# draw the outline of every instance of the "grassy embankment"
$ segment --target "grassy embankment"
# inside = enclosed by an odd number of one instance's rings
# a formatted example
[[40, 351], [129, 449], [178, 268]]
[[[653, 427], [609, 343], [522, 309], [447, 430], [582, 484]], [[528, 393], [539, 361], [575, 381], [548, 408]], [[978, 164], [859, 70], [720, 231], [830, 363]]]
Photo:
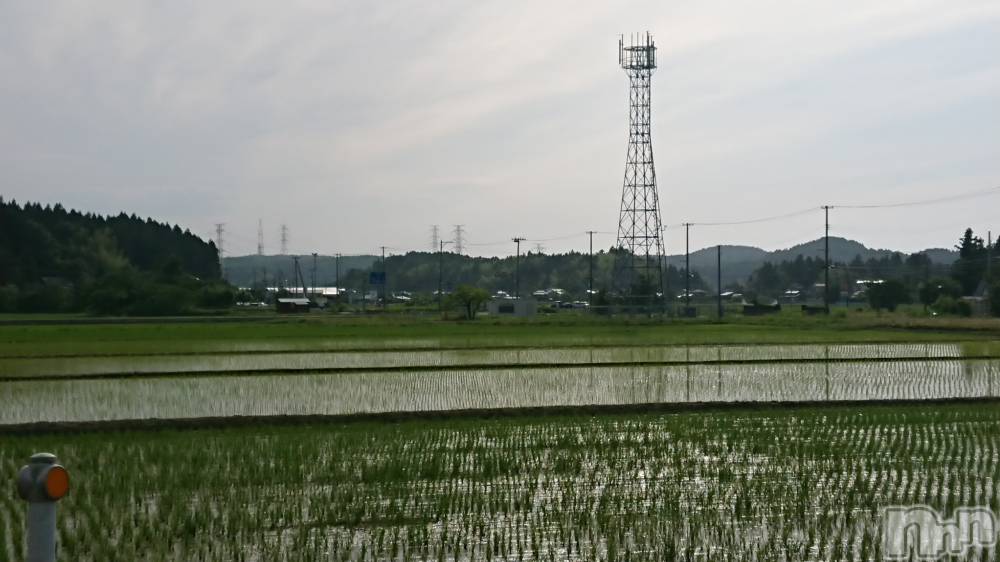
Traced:
[[699, 320], [650, 320], [639, 318], [609, 318], [575, 315], [545, 317], [526, 321], [484, 319], [470, 323], [399, 317], [341, 318], [328, 315], [281, 317], [244, 323], [236, 319], [211, 323], [193, 323], [12, 325], [0, 327], [0, 357], [29, 356], [221, 352], [344, 349], [478, 348], [507, 347], [666, 345], [677, 344], [755, 344], [983, 341], [1000, 339], [1000, 319], [970, 319], [918, 317], [902, 314], [855, 313], [830, 317], [804, 317], [798, 314], [787, 313], [765, 318], [734, 317], [723, 322]]

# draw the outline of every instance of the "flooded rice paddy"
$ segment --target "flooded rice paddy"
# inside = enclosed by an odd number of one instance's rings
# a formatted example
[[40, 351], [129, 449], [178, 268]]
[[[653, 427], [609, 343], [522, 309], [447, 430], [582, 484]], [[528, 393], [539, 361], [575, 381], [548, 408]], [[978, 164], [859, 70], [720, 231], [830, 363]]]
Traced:
[[[166, 561], [365, 561], [402, 560], [583, 562], [588, 561], [884, 561], [881, 509], [890, 505], [925, 504], [948, 515], [958, 506], [1000, 506], [1000, 406], [922, 405], [820, 407], [593, 416], [556, 416], [315, 425], [184, 431], [73, 433], [0, 438], [0, 471], [10, 475], [36, 449], [57, 451], [78, 484], [59, 506], [60, 559], [88, 562], [147, 560]], [[9, 493], [0, 495], [0, 562], [22, 560], [25, 504]], [[996, 560], [995, 549], [969, 551], [968, 560]]]
[[[1000, 393], [1000, 362], [995, 347], [947, 344], [766, 345], [419, 349], [291, 349], [249, 344], [246, 349], [136, 355], [77, 354], [60, 357], [0, 357], [0, 425], [9, 430], [0, 441], [0, 472], [11, 474], [37, 450], [55, 450], [79, 483], [60, 505], [60, 555], [72, 560], [298, 560], [542, 560], [566, 562], [597, 560], [882, 560], [880, 509], [895, 504], [927, 504], [946, 513], [960, 505], [1000, 506], [1000, 406], [992, 401], [980, 404], [818, 405], [823, 403], [988, 398]], [[701, 404], [795, 403], [795, 407], [617, 413], [406, 420], [394, 423], [356, 421], [182, 431], [84, 431], [23, 435], [13, 425], [47, 422], [107, 422], [136, 420], [367, 414], [694, 403]], [[19, 559], [24, 545], [24, 505], [11, 494], [0, 494], [0, 562]], [[997, 560], [993, 549], [974, 559]]]
[[288, 370], [384, 369], [508, 365], [548, 365], [646, 363], [711, 363], [716, 362], [921, 359], [963, 358], [971, 355], [967, 345], [955, 343], [938, 344], [768, 345], [593, 347], [499, 348], [387, 351], [375, 349], [366, 351], [292, 351], [274, 352], [264, 349], [242, 352], [140, 355], [0, 358], [0, 377], [7, 379], [25, 377], [61, 377], [132, 374], [205, 373]]
[[656, 404], [921, 400], [996, 397], [1000, 360], [932, 359], [882, 361], [817, 361], [786, 363], [763, 362], [533, 368], [486, 368], [414, 372], [396, 371], [236, 375], [228, 374], [175, 377], [148, 376], [119, 379], [74, 379], [20, 380], [0, 382], [4, 406], [0, 411], [0, 424], [242, 416], [339, 415], [404, 412]]

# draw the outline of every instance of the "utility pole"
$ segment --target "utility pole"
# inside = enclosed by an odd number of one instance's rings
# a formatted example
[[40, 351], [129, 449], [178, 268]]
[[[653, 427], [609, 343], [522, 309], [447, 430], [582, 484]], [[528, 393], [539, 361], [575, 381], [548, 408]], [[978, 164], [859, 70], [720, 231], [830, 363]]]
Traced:
[[689, 233], [691, 223], [684, 223], [685, 231], [685, 309], [684, 313], [685, 317], [689, 314], [690, 304], [690, 280], [691, 276], [690, 269]]
[[340, 269], [340, 263], [341, 253], [335, 253], [335, 284], [337, 289], [336, 294], [339, 301], [340, 293], [340, 285], [339, 281]]
[[431, 225], [431, 251], [437, 251], [439, 247], [440, 236], [439, 225]]
[[[845, 297], [845, 307], [849, 312], [851, 291], [850, 273], [849, 266], [844, 266], [844, 275]], [[925, 273], [927, 269], [925, 262]]]
[[823, 207], [825, 215], [825, 234], [824, 238], [825, 248], [824, 288], [824, 306], [826, 314], [829, 314], [830, 310], [829, 293], [829, 275], [830, 267], [829, 244], [829, 211], [831, 207], [827, 205]]
[[447, 241], [439, 240], [438, 255], [439, 253], [439, 272], [437, 298], [439, 314], [443, 313], [443, 249], [446, 244], [451, 244], [451, 241]]
[[382, 258], [381, 256], [382, 274], [382, 281], [381, 285], [382, 291], [382, 307], [384, 311], [386, 307], [386, 300], [387, 292], [386, 294], [387, 282], [386, 268], [385, 255], [386, 246], [381, 246]]
[[992, 295], [991, 287], [992, 279], [991, 270], [993, 246], [992, 232], [988, 230], [987, 251], [986, 284], [985, 285], [985, 294], [987, 306], [989, 306], [991, 310], [994, 304], [991, 299], [991, 293]]
[[992, 236], [992, 232], [988, 230], [987, 249], [987, 264], [986, 271], [987, 287], [987, 291], [989, 288], [989, 284], [991, 281], [991, 270], [993, 245]]
[[304, 278], [302, 274], [299, 262], [299, 256], [293, 256], [294, 266], [294, 278], [293, 283], [299, 285], [302, 290], [302, 297], [308, 299], [308, 295]]
[[[665, 243], [662, 243], [658, 258], [658, 263], [659, 285], [661, 301], [661, 316], [665, 313], [667, 300], [664, 282], [665, 266], [666, 260], [665, 251]], [[662, 240], [663, 236], [663, 230], [662, 226], [659, 234]]]
[[[668, 265], [665, 246], [665, 241], [661, 248], [659, 265], [660, 275], [659, 281], [662, 298], [661, 305], [661, 314], [665, 314], [668, 306], [668, 302], [672, 300], [672, 296], [668, 298], [669, 280], [666, 274]], [[665, 233], [667, 229], [667, 225], [660, 225], [660, 235], [661, 239], [665, 238]]]
[[[262, 219], [259, 218], [258, 221], [257, 244], [257, 255], [258, 257], [263, 255], [263, 226]], [[253, 269], [254, 275], [254, 288], [257, 289], [257, 264], [255, 264]], [[266, 291], [266, 271], [265, 273], [265, 293]]]
[[593, 236], [596, 231], [586, 231], [589, 236], [589, 279], [588, 302], [589, 306], [593, 306], [593, 296], [594, 292], [593, 287], [594, 273], [593, 250]]
[[515, 237], [511, 240], [516, 243], [516, 254], [515, 269], [516, 267], [515, 276], [515, 298], [518, 299], [520, 298], [519, 262], [520, 256], [520, 243], [525, 240], [523, 237]]
[[717, 246], [717, 280], [718, 318], [721, 320], [723, 316], [722, 289], [721, 253], [721, 244]]
[[218, 253], [220, 269], [220, 274], [223, 279], [225, 279], [225, 269], [223, 264], [224, 250], [224, 243], [225, 223], [215, 223], [216, 239], [216, 245]]
[[312, 293], [315, 294], [316, 292], [316, 288], [317, 278], [316, 280], [317, 272], [317, 261], [318, 253], [313, 251], [312, 256], [313, 260], [312, 267]]
[[460, 255], [464, 254], [463, 253], [463, 229], [464, 225], [455, 225], [454, 229], [455, 239], [454, 237], [455, 252]]
[[282, 224], [280, 228], [281, 255], [287, 255], [288, 251], [288, 229], [286, 224]]
[[262, 219], [258, 220], [257, 245], [257, 255], [262, 257], [263, 253], [263, 244], [264, 236]]

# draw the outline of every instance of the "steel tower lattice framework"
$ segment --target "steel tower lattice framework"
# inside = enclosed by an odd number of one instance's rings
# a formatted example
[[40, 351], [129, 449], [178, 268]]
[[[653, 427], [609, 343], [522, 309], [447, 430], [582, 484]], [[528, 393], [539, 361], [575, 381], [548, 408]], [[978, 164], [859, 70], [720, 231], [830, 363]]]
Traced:
[[651, 34], [632, 36], [627, 44], [622, 36], [619, 41], [619, 63], [628, 76], [630, 85], [629, 105], [630, 109], [628, 145], [616, 246], [618, 250], [615, 262], [615, 285], [619, 292], [634, 298], [647, 297], [651, 299], [656, 291], [662, 291], [662, 265], [663, 247], [659, 203], [651, 139], [650, 115], [651, 77], [656, 65], [656, 49]]

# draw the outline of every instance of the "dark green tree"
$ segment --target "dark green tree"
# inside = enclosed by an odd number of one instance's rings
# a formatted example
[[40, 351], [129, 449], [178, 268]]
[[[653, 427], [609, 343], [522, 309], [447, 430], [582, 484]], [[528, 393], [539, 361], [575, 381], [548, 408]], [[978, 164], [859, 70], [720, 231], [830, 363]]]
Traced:
[[920, 285], [918, 291], [918, 296], [925, 309], [935, 303], [942, 296], [957, 298], [961, 296], [962, 290], [961, 286], [954, 280], [949, 278], [936, 278]]
[[486, 290], [469, 285], [461, 285], [454, 290], [448, 297], [449, 308], [456, 307], [462, 309], [467, 320], [474, 320], [480, 306], [485, 302], [490, 299], [490, 295]]
[[877, 311], [884, 309], [891, 311], [895, 311], [899, 304], [903, 304], [909, 302], [909, 295], [904, 284], [900, 281], [894, 279], [890, 279], [879, 283], [870, 283], [867, 290], [869, 303], [871, 307]]
[[961, 286], [964, 296], [973, 294], [985, 276], [987, 255], [988, 253], [982, 238], [974, 236], [973, 230], [969, 227], [956, 247], [959, 251], [959, 259], [952, 265], [952, 276]]
[[996, 317], [1000, 317], [1000, 282], [996, 282], [991, 287], [989, 292], [990, 306], [991, 314]]
[[751, 292], [755, 294], [757, 298], [764, 297], [775, 297], [784, 291], [784, 281], [777, 267], [770, 262], [765, 262], [762, 266], [752, 273], [748, 285]]
[[48, 206], [32, 203], [22, 205], [0, 199], [0, 287], [4, 287], [0, 309], [27, 312], [47, 312], [88, 310], [102, 314], [151, 314], [183, 312], [190, 309], [203, 287], [226, 286], [221, 280], [217, 251], [214, 245], [178, 227], [123, 214], [111, 217], [68, 211], [60, 205]]

